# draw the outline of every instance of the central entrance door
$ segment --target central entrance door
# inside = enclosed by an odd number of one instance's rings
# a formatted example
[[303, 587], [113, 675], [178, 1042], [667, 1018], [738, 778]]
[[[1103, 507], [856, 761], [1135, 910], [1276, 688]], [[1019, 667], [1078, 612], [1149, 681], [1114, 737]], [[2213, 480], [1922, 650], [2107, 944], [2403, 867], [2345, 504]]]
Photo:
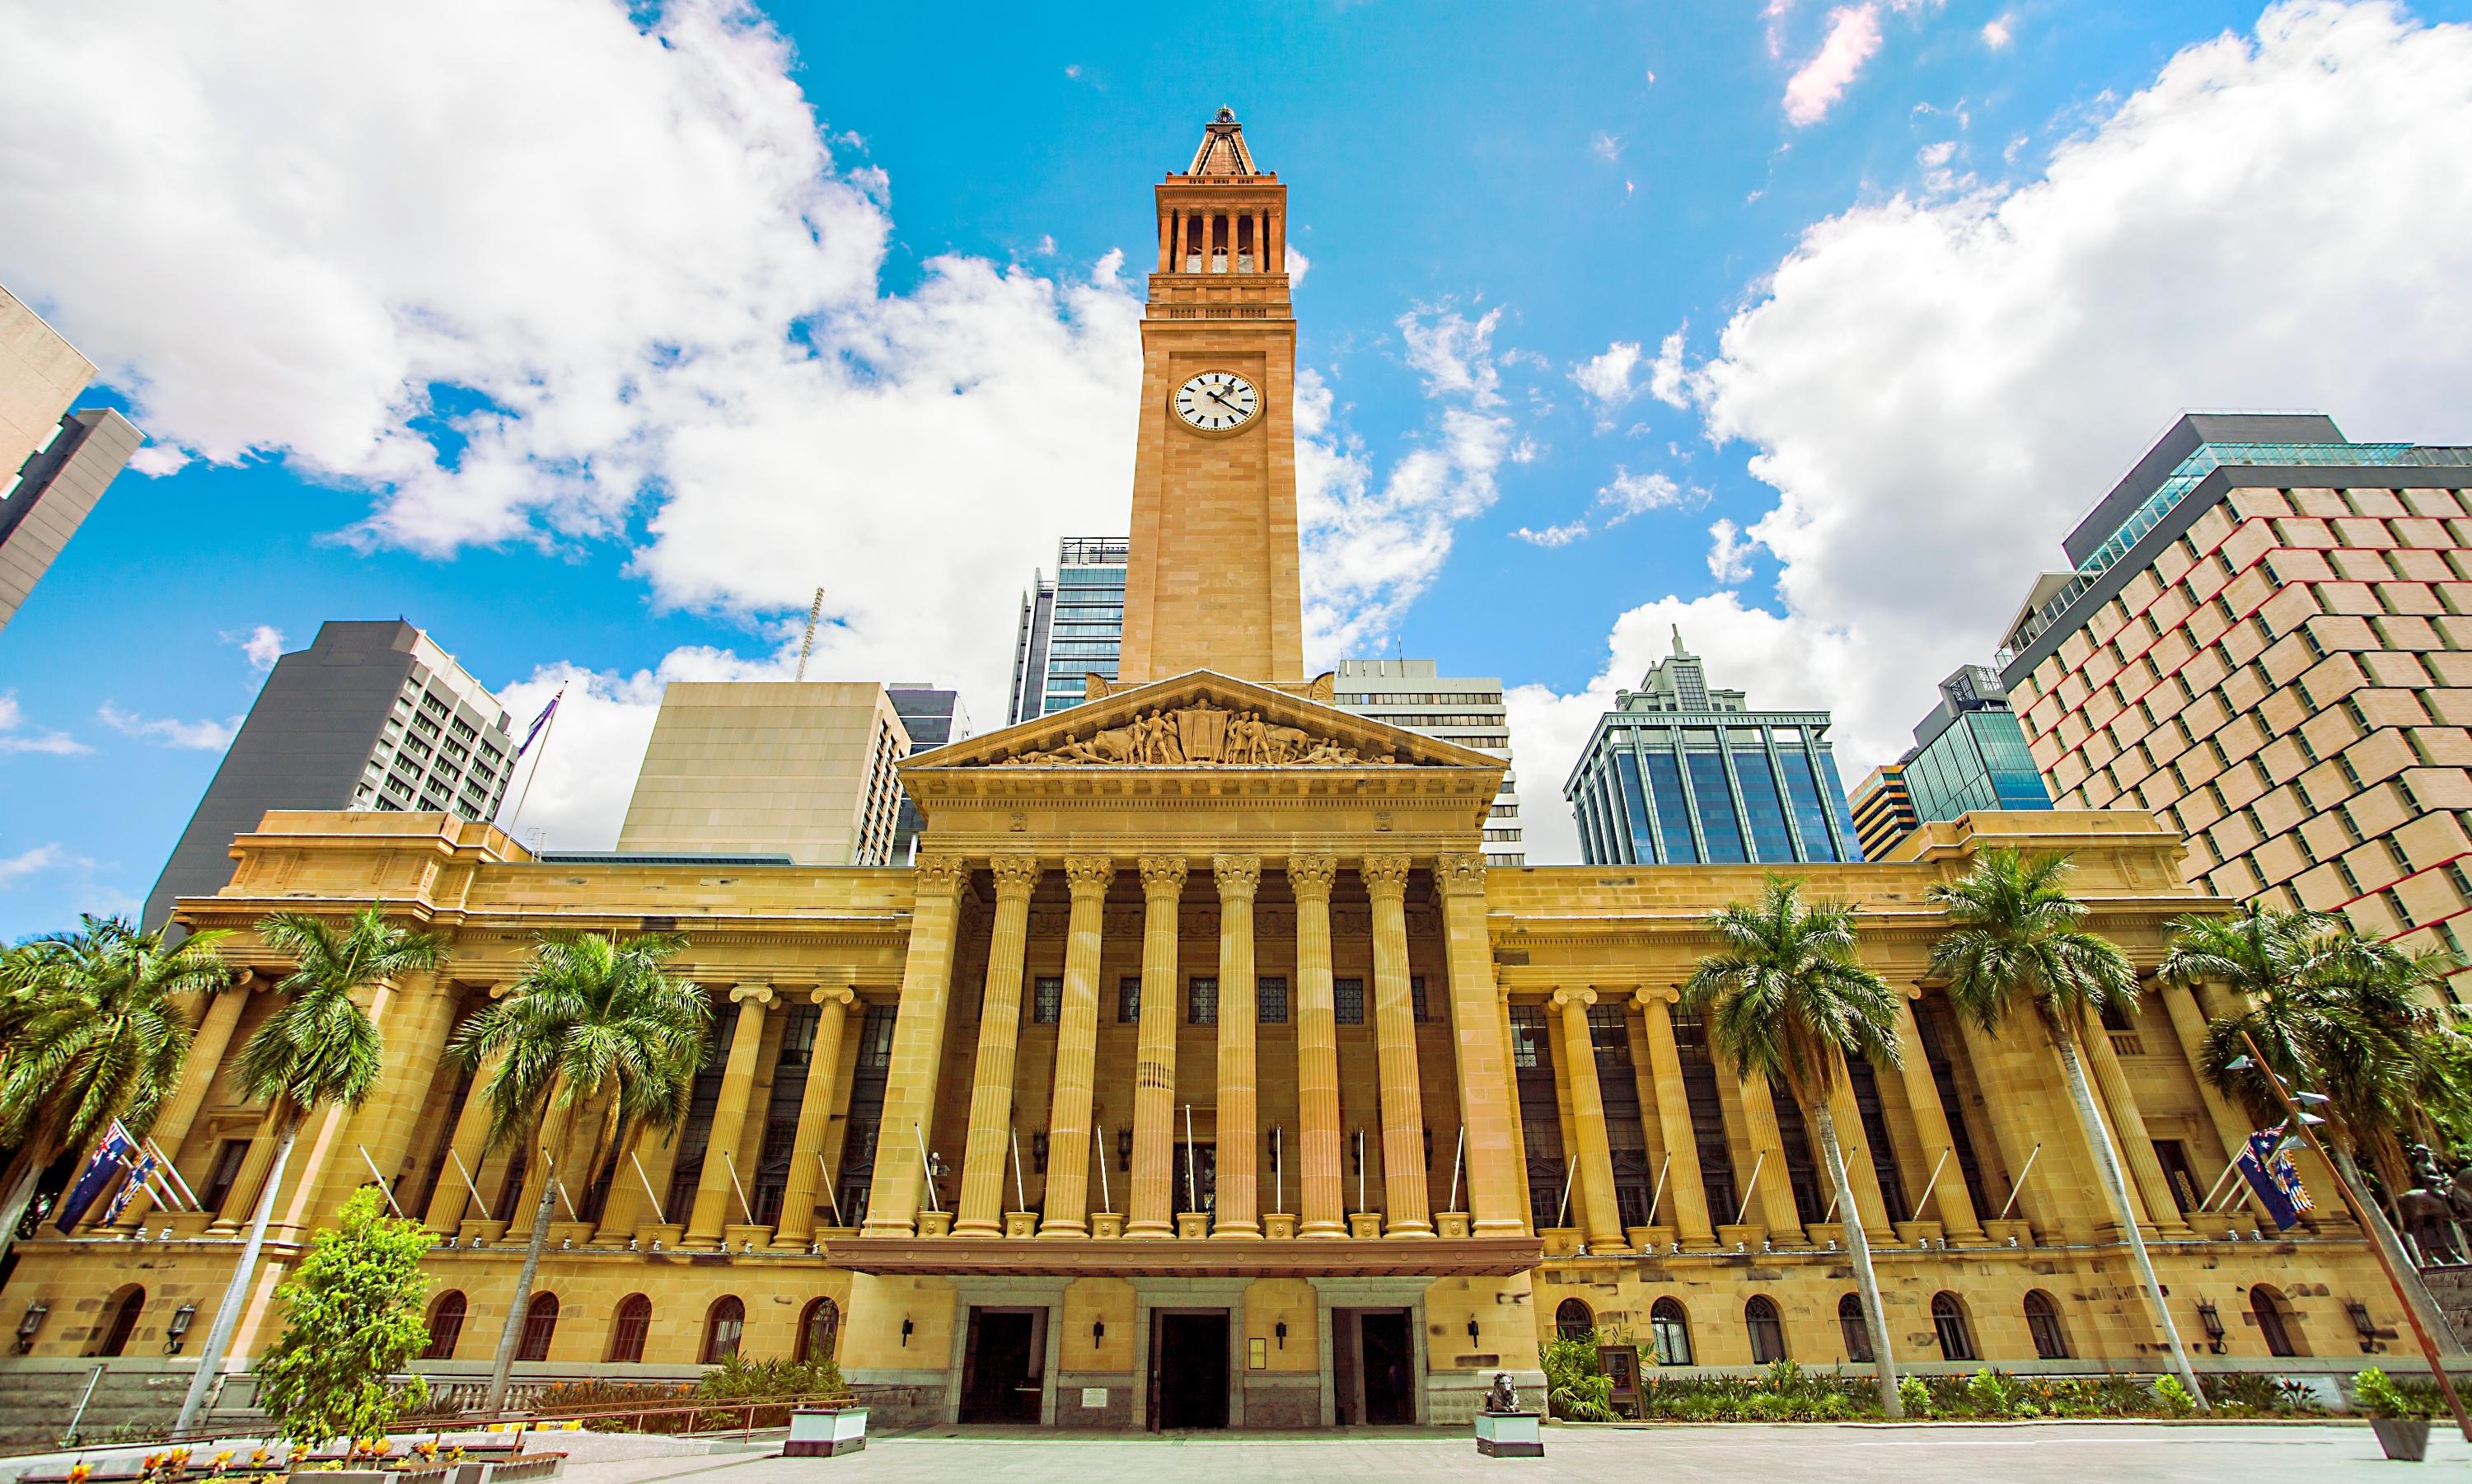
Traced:
[[1226, 1311], [1153, 1312], [1153, 1333], [1151, 1346], [1150, 1410], [1153, 1430], [1224, 1428], [1228, 1422], [1229, 1355], [1229, 1321]]
[[1365, 1422], [1369, 1424], [1405, 1424], [1414, 1423], [1414, 1359], [1411, 1350], [1411, 1316], [1405, 1311], [1365, 1311], [1359, 1315]]
[[1044, 1310], [975, 1308], [970, 1309], [959, 1419], [962, 1423], [1011, 1423], [1036, 1424], [1040, 1422]]

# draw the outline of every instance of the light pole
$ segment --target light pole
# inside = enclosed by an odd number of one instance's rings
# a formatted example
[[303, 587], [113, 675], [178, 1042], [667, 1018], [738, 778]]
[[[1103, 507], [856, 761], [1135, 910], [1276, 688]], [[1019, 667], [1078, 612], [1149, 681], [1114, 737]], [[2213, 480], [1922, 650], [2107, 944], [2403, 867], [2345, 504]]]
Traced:
[[[2246, 1028], [2241, 1037], [2248, 1054], [2229, 1064], [2225, 1069], [2237, 1071], [2251, 1064], [2265, 1076], [2285, 1108], [2290, 1123], [2341, 1186], [2356, 1211], [2367, 1213], [2367, 1220], [2376, 1217], [2365, 1192], [2355, 1188], [2317, 1137], [2313, 1125], [2319, 1120], [2305, 1113], [2285, 1082], [2272, 1068]], [[2372, 1231], [2368, 1244], [2389, 1282], [2460, 1432], [2467, 1441], [2472, 1443], [2472, 1420], [2447, 1373], [2438, 1351], [2405, 1289], [2404, 1281], [2385, 1245]], [[2322, 1094], [2305, 1094], [2323, 1102]]]

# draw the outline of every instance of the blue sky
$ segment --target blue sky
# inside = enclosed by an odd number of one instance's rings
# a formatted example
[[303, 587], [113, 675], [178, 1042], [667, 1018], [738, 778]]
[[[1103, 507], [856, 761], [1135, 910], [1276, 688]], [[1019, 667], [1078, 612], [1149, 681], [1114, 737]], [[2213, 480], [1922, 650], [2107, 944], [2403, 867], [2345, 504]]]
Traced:
[[106, 370], [96, 390], [154, 435], [0, 642], [0, 937], [142, 898], [281, 636], [297, 648], [325, 617], [409, 617], [527, 714], [564, 682], [571, 715], [522, 824], [572, 848], [608, 844], [664, 677], [776, 674], [817, 584], [832, 617], [819, 673], [962, 683], [982, 728], [996, 720], [1017, 590], [1061, 535], [1122, 530], [1129, 474], [1131, 332], [1157, 175], [1182, 166], [1213, 107], [1235, 107], [1261, 164], [1290, 183], [1306, 406], [1308, 588], [1324, 658], [1396, 648], [1509, 682], [1535, 860], [1573, 859], [1558, 786], [1588, 719], [1660, 651], [1674, 623], [1757, 704], [1833, 706], [1849, 776], [1894, 753], [1942, 672], [1985, 654], [2066, 526], [2187, 406], [2323, 407], [2358, 437], [2472, 441], [2472, 195], [2458, 156], [2472, 129], [2470, 6], [1940, 3], [1250, 7], [1162, 26], [1157, 7], [922, 8], [455, 0], [300, 33], [272, 2], [203, 19], [163, 0], [78, 14], [0, 0], [0, 275]]

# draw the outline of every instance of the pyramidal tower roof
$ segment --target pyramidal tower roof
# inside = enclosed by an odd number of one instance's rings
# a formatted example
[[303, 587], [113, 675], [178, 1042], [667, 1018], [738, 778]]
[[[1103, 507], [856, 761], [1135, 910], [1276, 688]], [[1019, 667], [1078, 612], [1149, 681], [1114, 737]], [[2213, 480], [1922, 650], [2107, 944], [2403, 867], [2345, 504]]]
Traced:
[[1213, 121], [1205, 126], [1205, 132], [1186, 175], [1193, 177], [1230, 176], [1249, 176], [1259, 174], [1231, 108], [1222, 106]]

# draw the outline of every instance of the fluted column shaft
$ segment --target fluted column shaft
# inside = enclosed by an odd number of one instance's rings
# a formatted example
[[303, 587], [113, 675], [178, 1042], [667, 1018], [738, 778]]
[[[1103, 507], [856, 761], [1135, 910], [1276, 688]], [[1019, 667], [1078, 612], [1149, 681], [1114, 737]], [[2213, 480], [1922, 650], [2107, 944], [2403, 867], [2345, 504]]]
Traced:
[[1215, 855], [1214, 878], [1221, 900], [1221, 935], [1218, 993], [1217, 1196], [1213, 1236], [1259, 1237], [1258, 1200], [1256, 1043], [1256, 996], [1253, 914], [1262, 868], [1258, 855]]
[[[1804, 1234], [1791, 1184], [1771, 1085], [1762, 1077], [1742, 1077], [1739, 1082], [1747, 1139], [1755, 1157], [1757, 1188], [1749, 1193], [1771, 1239], [1802, 1240]], [[1737, 1220], [1740, 1211], [1722, 1213], [1726, 1221]]]
[[1913, 1001], [1899, 995], [1897, 1036], [1905, 1093], [1926, 1164], [1922, 1178], [1930, 1179], [1933, 1164], [1941, 1170], [1934, 1187], [1920, 1194], [1914, 1214], [1938, 1220], [1947, 1238], [1963, 1241], [1980, 1240], [1984, 1233], [1954, 1151], [1953, 1115], [1943, 1105], [1921, 1039]]
[[1339, 864], [1333, 855], [1291, 856], [1286, 869], [1298, 911], [1295, 1012], [1298, 1066], [1300, 1236], [1332, 1239], [1346, 1236], [1340, 1093], [1331, 940], [1330, 898]]
[[1034, 858], [1000, 856], [990, 863], [997, 899], [982, 1001], [962, 1185], [954, 1232], [956, 1235], [993, 1236], [1001, 1234], [1004, 1194], [1011, 1138], [1029, 903], [1041, 872]]
[[1571, 1152], [1579, 1169], [1580, 1214], [1586, 1240], [1595, 1252], [1626, 1247], [1613, 1183], [1609, 1142], [1601, 1085], [1596, 1066], [1587, 1010], [1597, 1001], [1594, 989], [1561, 989], [1554, 993], [1552, 1003], [1558, 1017], [1562, 1055], [1578, 1148]]
[[[811, 997], [819, 1010], [783, 1198], [782, 1210], [773, 1246], [790, 1251], [811, 1242], [816, 1226], [816, 1202], [823, 1175], [821, 1153], [837, 1093], [841, 1047], [849, 1009], [857, 998], [853, 986], [817, 987]], [[631, 1170], [621, 1170], [621, 1178], [631, 1177]]]
[[688, 1246], [717, 1246], [737, 1204], [743, 1180], [735, 1178], [734, 1160], [744, 1131], [768, 1010], [774, 997], [769, 986], [744, 983], [731, 991], [730, 998], [740, 1006], [704, 1152], [692, 1211], [684, 1240]]
[[1515, 1137], [1518, 1119], [1486, 921], [1485, 864], [1481, 854], [1450, 853], [1438, 858], [1434, 874], [1442, 897], [1456, 1060], [1466, 1147], [1471, 1230], [1475, 1235], [1524, 1234], [1528, 1226]]
[[[2246, 1148], [2249, 1126], [2226, 1102], [2203, 1073], [2206, 1018], [2189, 987], [2167, 982], [2158, 986], [2177, 1041], [2198, 1087], [2200, 1097], [2218, 1133], [2224, 1161], [2233, 1160]], [[2262, 1220], [2270, 1215], [2245, 1179], [2238, 1182], [2247, 1204]]]
[[[422, 1217], [423, 1225], [435, 1232], [453, 1235], [466, 1217], [476, 1215], [470, 1209], [472, 1194], [466, 1179], [477, 1182], [480, 1164], [487, 1155], [490, 1112], [487, 1090], [502, 1059], [493, 1055], [476, 1069], [449, 1137], [449, 1153]], [[477, 1219], [487, 1219], [488, 1211], [477, 1211]]]
[[1178, 914], [1188, 866], [1179, 856], [1144, 856], [1137, 862], [1144, 893], [1144, 944], [1137, 1037], [1134, 1104], [1134, 1139], [1127, 1237], [1158, 1239], [1174, 1235], [1174, 1143], [1179, 1009]]
[[2142, 1197], [2145, 1218], [2164, 1234], [2186, 1236], [2189, 1229], [2171, 1189], [2107, 1031], [2099, 1024], [2093, 1024], [2080, 1039], [2093, 1070], [2101, 1104], [2131, 1172], [2134, 1193]]
[[[214, 993], [208, 1000], [193, 1039], [175, 1095], [161, 1109], [149, 1131], [149, 1137], [168, 1160], [178, 1161], [182, 1143], [202, 1108], [255, 982], [253, 976], [244, 973], [239, 983]], [[142, 1186], [125, 1207], [117, 1225], [132, 1229], [141, 1225], [154, 1205], [151, 1193]]]
[[[1841, 1157], [1846, 1161], [1847, 1184], [1853, 1193], [1860, 1220], [1869, 1239], [1886, 1244], [1895, 1238], [1880, 1182], [1868, 1130], [1862, 1117], [1850, 1076], [1842, 1063], [1829, 1095], [1829, 1108], [1838, 1132]], [[1822, 1151], [1815, 1149], [1814, 1160], [1823, 1189], [1832, 1185]], [[1816, 1119], [1806, 1113], [1806, 1130], [1814, 1130]]]
[[[325, 1196], [333, 1205], [368, 1178], [372, 1164], [392, 1188], [400, 1182], [401, 1168], [420, 1122], [454, 1019], [459, 995], [453, 984], [428, 972], [411, 976], [392, 1003], [390, 1019], [382, 1028], [386, 1065], [377, 1088], [349, 1122], [346, 1136], [355, 1147], [339, 1148]], [[324, 1211], [312, 1211], [312, 1220], [324, 1220]]]
[[1425, 1161], [1421, 1087], [1410, 974], [1404, 899], [1411, 865], [1405, 854], [1367, 857], [1360, 868], [1371, 899], [1377, 1051], [1383, 1138], [1387, 1234], [1412, 1236], [1433, 1234]]
[[896, 1022], [884, 1114], [876, 1149], [864, 1234], [870, 1237], [912, 1235], [927, 1177], [919, 1154], [935, 1112], [950, 996], [949, 991], [961, 895], [967, 878], [961, 861], [947, 856], [921, 857], [915, 868], [916, 893]]
[[279, 1128], [280, 1109], [270, 1109], [260, 1120], [251, 1139], [251, 1143], [209, 1230], [219, 1235], [233, 1233], [250, 1222], [271, 1168]]
[[1676, 1230], [1684, 1243], [1702, 1246], [1715, 1240], [1691, 1113], [1673, 1026], [1669, 993], [1644, 990], [1638, 993], [1650, 1057], [1657, 1117], [1667, 1155], [1666, 1173], [1658, 1214]]
[[1098, 985], [1105, 898], [1117, 868], [1105, 856], [1067, 857], [1065, 867], [1071, 899], [1051, 1111], [1044, 1220], [1038, 1233], [1044, 1237], [1078, 1237], [1088, 1235], [1087, 1214], [1096, 1058]]

